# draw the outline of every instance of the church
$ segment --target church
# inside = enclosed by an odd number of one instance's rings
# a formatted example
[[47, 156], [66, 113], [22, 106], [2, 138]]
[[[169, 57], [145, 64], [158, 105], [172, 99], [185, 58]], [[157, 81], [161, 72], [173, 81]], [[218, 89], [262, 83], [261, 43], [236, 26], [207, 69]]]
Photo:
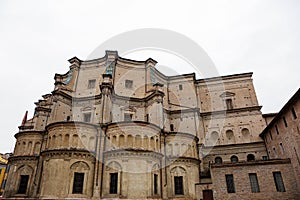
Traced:
[[8, 199], [182, 199], [212, 200], [237, 199], [298, 199], [300, 195], [300, 94], [299, 89], [295, 94], [278, 113], [261, 114], [262, 106], [258, 103], [251, 73], [246, 73], [197, 79], [195, 73], [169, 76], [165, 75], [156, 69], [157, 62], [150, 58], [145, 61], [136, 61], [120, 57], [116, 51], [106, 51], [105, 57], [83, 61], [76, 57], [69, 59], [70, 65], [68, 72], [64, 74], [55, 74], [54, 88], [52, 92], [44, 95], [35, 104], [34, 116], [28, 120], [27, 111], [15, 137], [16, 141], [14, 151], [8, 162], [9, 170], [3, 198]]

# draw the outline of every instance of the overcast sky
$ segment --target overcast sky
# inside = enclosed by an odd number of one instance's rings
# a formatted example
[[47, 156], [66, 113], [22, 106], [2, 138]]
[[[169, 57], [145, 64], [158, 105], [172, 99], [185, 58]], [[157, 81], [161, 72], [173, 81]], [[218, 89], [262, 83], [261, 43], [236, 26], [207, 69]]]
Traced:
[[[1, 113], [0, 140], [0, 152], [12, 152], [15, 144], [14, 135], [17, 131], [26, 110], [29, 110], [29, 117], [33, 116], [34, 104], [43, 94], [50, 93], [53, 89], [54, 73], [66, 73], [69, 68], [68, 59], [74, 56], [85, 60], [96, 47], [113, 36], [123, 32], [141, 28], [157, 28], [168, 29], [183, 34], [198, 43], [206, 52], [214, 62], [220, 75], [229, 75], [234, 73], [253, 72], [253, 79], [259, 102], [263, 106], [262, 113], [278, 112], [299, 87], [300, 63], [300, 28], [299, 24], [300, 14], [300, 1], [294, 0], [258, 0], [244, 1], [240, 0], [206, 1], [173, 1], [162, 0], [140, 1], [109, 0], [103, 1], [65, 1], [61, 0], [41, 1], [23, 1], [1, 0], [0, 5], [0, 57], [1, 61], [0, 86], [1, 91], [0, 106]], [[130, 59], [139, 59], [139, 56], [130, 55]], [[160, 62], [154, 55], [147, 55], [154, 59]], [[169, 67], [173, 63], [166, 63]]]

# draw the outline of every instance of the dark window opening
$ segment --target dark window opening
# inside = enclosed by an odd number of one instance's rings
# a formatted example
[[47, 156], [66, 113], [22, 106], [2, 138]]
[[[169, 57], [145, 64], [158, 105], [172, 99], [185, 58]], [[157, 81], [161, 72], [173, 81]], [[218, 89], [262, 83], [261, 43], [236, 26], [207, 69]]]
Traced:
[[213, 200], [214, 199], [213, 196], [213, 191], [211, 190], [204, 190], [202, 191], [203, 195], [203, 200]]
[[216, 157], [215, 159], [215, 163], [220, 163], [218, 164], [222, 163], [222, 158], [220, 157]]
[[90, 122], [91, 120], [91, 113], [84, 113], [84, 122]]
[[258, 183], [257, 174], [255, 173], [249, 173], [249, 176], [251, 188], [252, 193], [256, 193], [260, 192], [259, 184]]
[[154, 174], [154, 186], [153, 184], [154, 188], [154, 194], [158, 194], [158, 175], [156, 174]]
[[226, 106], [227, 110], [229, 110], [233, 109], [232, 99], [226, 99]]
[[20, 179], [20, 183], [19, 185], [18, 192], [16, 193], [21, 194], [26, 194], [28, 183], [29, 179], [29, 175], [21, 175]]
[[94, 78], [93, 80], [89, 80], [88, 83], [88, 89], [96, 88], [95, 87], [96, 80]]
[[131, 89], [133, 86], [133, 81], [131, 80], [125, 80], [125, 87], [129, 89]]
[[183, 189], [183, 177], [181, 176], [175, 176], [174, 179], [175, 191], [175, 195], [182, 195], [184, 194]]
[[226, 176], [225, 174], [227, 188], [227, 192], [230, 193], [235, 193], [235, 188], [233, 175], [231, 174], [227, 174]]
[[285, 192], [285, 188], [281, 174], [281, 172], [273, 172], [274, 182], [275, 182], [276, 190], [279, 192]]
[[170, 131], [172, 131], [173, 133], [174, 129], [174, 125], [172, 124], [170, 124]]
[[230, 162], [236, 163], [234, 162], [238, 162], [238, 157], [236, 156], [231, 156], [230, 160], [232, 161]]
[[292, 113], [294, 119], [297, 119], [297, 115], [295, 109], [293, 108], [291, 109]]
[[255, 156], [252, 154], [248, 154], [247, 157], [247, 161], [254, 161], [255, 160]]
[[133, 115], [134, 114], [126, 113], [124, 115], [124, 121], [128, 121], [126, 122], [131, 121], [132, 121]]
[[80, 173], [76, 172], [74, 174], [73, 190], [73, 192], [71, 193], [76, 194], [82, 194], [83, 192], [83, 187], [84, 177], [84, 173]]
[[180, 83], [179, 88], [180, 91], [181, 89], [182, 91], [183, 87]]
[[284, 123], [285, 127], [288, 127], [288, 125], [285, 117], [282, 118]]
[[149, 114], [146, 114], [146, 122], [149, 122]]
[[262, 156], [262, 160], [268, 160], [268, 156]]
[[70, 116], [67, 116], [67, 121], [70, 121]]
[[272, 136], [272, 132], [270, 130], [269, 132], [271, 141], [272, 140], [273, 140]]
[[110, 173], [110, 191], [109, 189], [110, 194], [117, 194], [118, 184], [118, 173]]

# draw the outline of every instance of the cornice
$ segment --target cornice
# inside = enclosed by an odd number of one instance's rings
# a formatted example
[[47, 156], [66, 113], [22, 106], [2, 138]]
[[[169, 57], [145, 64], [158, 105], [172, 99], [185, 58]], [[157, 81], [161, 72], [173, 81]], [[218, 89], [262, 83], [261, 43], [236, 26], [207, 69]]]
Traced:
[[85, 149], [71, 148], [73, 149], [51, 149], [43, 150], [40, 155], [44, 157], [46, 160], [51, 158], [53, 157], [57, 158], [57, 157], [65, 159], [70, 159], [76, 157], [80, 157], [84, 156], [85, 159], [90, 160], [94, 160], [95, 158], [95, 153], [91, 151], [89, 151]]
[[98, 124], [94, 124], [80, 121], [60, 121], [58, 122], [54, 122], [49, 124], [44, 128], [48, 131], [51, 128], [57, 126], [74, 126], [78, 125], [83, 126], [88, 126], [93, 127], [97, 129], [97, 128], [101, 128], [102, 127]]
[[214, 149], [233, 148], [246, 148], [246, 146], [251, 146], [252, 149], [254, 147], [252, 146], [260, 145], [264, 147], [265, 147], [265, 145], [264, 141], [261, 141], [257, 142], [244, 143], [236, 144], [232, 144], [220, 145], [210, 146], [206, 146], [203, 144], [197, 144], [202, 147], [199, 148], [202, 148], [204, 150], [209, 149], [207, 150]]
[[265, 160], [247, 161], [241, 161], [234, 163], [230, 162], [216, 163], [211, 163], [211, 168], [217, 168], [232, 167], [243, 166], [247, 166], [252, 165], [250, 166], [257, 165], [267, 165], [284, 164], [290, 164], [291, 162], [292, 161], [288, 158], [289, 159], [275, 159]]
[[160, 159], [163, 157], [163, 154], [153, 151], [141, 149], [127, 148], [125, 149], [117, 149], [104, 152], [104, 156], [109, 157], [116, 157], [120, 158], [129, 157], [152, 157]]
[[164, 133], [165, 133], [167, 137], [170, 136], [179, 136], [177, 135], [182, 136], [188, 137], [196, 141], [197, 143], [199, 140], [200, 139], [196, 136], [192, 134], [183, 132], [169, 132], [165, 131]]
[[241, 112], [250, 111], [260, 111], [262, 107], [263, 106], [254, 106], [250, 107], [236, 108], [227, 110], [223, 110], [208, 112], [200, 112], [200, 116], [217, 115], [231, 113]]
[[106, 126], [108, 128], [113, 128], [121, 126], [125, 127], [126, 126], [147, 126], [156, 129], [157, 131], [161, 131], [161, 128], [155, 124], [143, 121], [128, 121], [130, 122], [124, 121], [120, 121], [122, 122], [114, 122], [103, 125], [104, 126]]
[[253, 72], [247, 72], [249, 73], [244, 73], [228, 75], [213, 77], [212, 77], [201, 79], [196, 80], [196, 83], [204, 83], [220, 81], [229, 80], [239, 78], [251, 78], [253, 74]]
[[12, 163], [10, 162], [23, 161], [21, 162], [28, 161], [37, 161], [39, 156], [30, 156], [27, 155], [23, 156], [10, 156], [8, 159], [8, 164]]
[[41, 131], [31, 130], [32, 131], [29, 130], [27, 131], [22, 131], [15, 134], [14, 136], [17, 140], [17, 136], [18, 138], [19, 136], [25, 134], [23, 135], [28, 134], [35, 134], [36, 135], [37, 134], [44, 135], [45, 131]]
[[178, 162], [181, 163], [192, 163], [197, 164], [197, 165], [201, 163], [201, 160], [191, 157], [187, 157], [179, 156], [181, 157], [176, 156], [178, 157], [174, 156], [174, 158], [172, 155], [171, 157], [167, 157], [167, 161], [169, 164], [170, 166], [170, 163]]
[[164, 112], [168, 114], [175, 114], [188, 113], [192, 113], [197, 112], [195, 113], [200, 113], [200, 108], [190, 108], [178, 110], [169, 110], [164, 108]]

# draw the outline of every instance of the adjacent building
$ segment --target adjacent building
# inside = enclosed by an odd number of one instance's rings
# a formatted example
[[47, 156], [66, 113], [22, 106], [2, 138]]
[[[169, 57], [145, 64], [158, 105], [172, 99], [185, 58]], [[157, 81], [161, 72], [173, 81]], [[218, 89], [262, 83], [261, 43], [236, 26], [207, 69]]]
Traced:
[[8, 155], [9, 154], [0, 154], [0, 196], [2, 195], [4, 190], [3, 190], [5, 185], [6, 179], [6, 178], [7, 172], [6, 174], [7, 165], [8, 159], [7, 161]]
[[[253, 84], [252, 73], [247, 73], [200, 79], [196, 79], [195, 73], [172, 76], [167, 76], [155, 69], [156, 61], [150, 58], [145, 61], [135, 61], [120, 57], [116, 51], [106, 51], [106, 55], [98, 59], [83, 61], [75, 57], [69, 60], [71, 64], [68, 73], [55, 75], [54, 90], [36, 103], [34, 116], [30, 119], [25, 115], [18, 133], [15, 134], [16, 142], [13, 156], [9, 158], [10, 169], [4, 195], [6, 199], [22, 198], [49, 199], [75, 198], [86, 199], [200, 199], [206, 200], [215, 199], [296, 199], [300, 195], [299, 172], [298, 143], [296, 139], [299, 129], [299, 105], [293, 105], [276, 115], [262, 115]], [[273, 129], [274, 120], [283, 119], [277, 115], [284, 116], [288, 127], [296, 131], [290, 134], [288, 142], [285, 138], [286, 132], [282, 131], [282, 136], [278, 136], [277, 142], [265, 141], [267, 129]], [[289, 153], [277, 154], [270, 153], [270, 148], [280, 148], [280, 140]], [[293, 140], [294, 151], [290, 151], [287, 143]], [[288, 117], [284, 112], [293, 112]]]

